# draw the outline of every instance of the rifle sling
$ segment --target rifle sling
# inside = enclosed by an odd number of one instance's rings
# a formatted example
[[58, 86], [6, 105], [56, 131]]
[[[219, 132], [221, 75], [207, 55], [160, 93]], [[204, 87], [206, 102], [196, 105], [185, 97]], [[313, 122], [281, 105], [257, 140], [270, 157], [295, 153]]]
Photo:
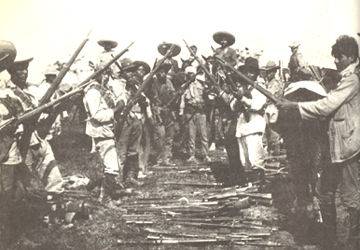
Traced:
[[47, 180], [50, 174], [54, 167], [56, 167], [57, 164], [56, 164], [55, 160], [52, 160], [47, 166], [44, 173], [42, 179], [41, 177], [41, 181], [42, 181], [44, 185], [47, 185]]

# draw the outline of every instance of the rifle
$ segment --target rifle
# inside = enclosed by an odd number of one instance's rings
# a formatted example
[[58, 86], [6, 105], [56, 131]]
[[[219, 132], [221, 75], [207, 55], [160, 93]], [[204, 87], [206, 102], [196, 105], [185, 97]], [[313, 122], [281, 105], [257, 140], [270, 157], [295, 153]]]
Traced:
[[270, 100], [275, 103], [276, 103], [280, 100], [276, 97], [270, 92], [253, 81], [242, 73], [240, 72], [232, 66], [228, 64], [225, 64], [220, 58], [216, 57], [215, 57], [222, 66], [229, 69], [244, 80], [247, 83], [253, 87], [268, 98]]
[[196, 73], [195, 75], [190, 78], [192, 79], [190, 79], [183, 84], [181, 86], [174, 96], [171, 99], [164, 107], [167, 108], [171, 106], [175, 101], [177, 101], [180, 96], [184, 94], [184, 93], [191, 83], [195, 81], [196, 77]]
[[98, 77], [101, 74], [114, 62], [120, 58], [124, 53], [128, 51], [128, 49], [133, 43], [133, 42], [118, 54], [101, 69], [98, 70], [91, 75], [87, 78], [75, 89], [53, 101], [43, 104], [32, 110], [27, 111], [22, 114], [7, 121], [7, 122], [0, 126], [0, 144], [2, 148], [0, 154], [0, 163], [6, 155], [10, 148], [14, 140], [11, 136], [15, 131], [17, 126], [38, 116], [46, 110], [60, 103], [74, 95], [82, 92], [85, 87], [92, 83], [91, 79]]
[[189, 238], [210, 237], [218, 236], [222, 237], [226, 236], [233, 237], [260, 237], [260, 238], [272, 236], [270, 232], [248, 232], [232, 233], [226, 234], [223, 232], [216, 232], [211, 234], [207, 233], [203, 233], [199, 231], [192, 231], [186, 230], [186, 233], [182, 232], [178, 230], [162, 230], [151, 228], [145, 228], [144, 230], [148, 233], [161, 235], [176, 236], [180, 236]]
[[119, 138], [126, 119], [129, 113], [136, 101], [140, 96], [142, 92], [146, 89], [149, 84], [151, 84], [152, 80], [153, 77], [162, 65], [166, 59], [170, 56], [172, 52], [175, 47], [173, 44], [170, 49], [166, 52], [165, 56], [159, 61], [155, 68], [150, 73], [141, 85], [134, 94], [128, 101], [128, 103], [123, 112], [116, 127], [116, 131], [118, 131], [119, 132], [115, 132], [116, 139], [118, 139]]
[[199, 58], [191, 49], [188, 45], [186, 41], [184, 40], [183, 40], [186, 45], [186, 46], [193, 57], [194, 57], [201, 67], [212, 83], [214, 85], [218, 85], [218, 84], [214, 78], [210, 73], [208, 70]]
[[[42, 98], [39, 103], [40, 106], [50, 101], [51, 96], [52, 96], [58, 87], [68, 71], [85, 45], [89, 39], [89, 36], [92, 30], [90, 30], [90, 31], [85, 38], [78, 47], [72, 56], [66, 64], [64, 65], [52, 84], [46, 92]], [[29, 125], [27, 129], [24, 129], [24, 132], [20, 141], [20, 145], [19, 146], [21, 155], [23, 159], [25, 159], [28, 149], [30, 142], [31, 136], [35, 129], [35, 125], [41, 114], [39, 114], [33, 118], [35, 122], [34, 126], [29, 127]]]

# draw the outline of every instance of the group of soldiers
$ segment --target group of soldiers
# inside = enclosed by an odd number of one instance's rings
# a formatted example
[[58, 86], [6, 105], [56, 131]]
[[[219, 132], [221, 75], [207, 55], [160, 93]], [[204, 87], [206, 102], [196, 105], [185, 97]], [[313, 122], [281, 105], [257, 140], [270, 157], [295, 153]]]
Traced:
[[[155, 62], [153, 70], [146, 62], [128, 59], [114, 60], [116, 41], [99, 39], [98, 44], [104, 48], [97, 58], [93, 71], [100, 72], [82, 89], [83, 104], [87, 114], [85, 134], [92, 138], [92, 151], [100, 155], [103, 171], [101, 201], [111, 208], [121, 202], [117, 192], [129, 188], [137, 188], [145, 184], [138, 178], [145, 176], [152, 147], [154, 151], [154, 164], [165, 166], [174, 165], [173, 147], [176, 132], [181, 133], [181, 146], [186, 148], [189, 163], [198, 163], [199, 158], [204, 162], [210, 162], [209, 147], [213, 141], [221, 139], [227, 153], [232, 174], [228, 179], [238, 186], [260, 179], [264, 172], [265, 156], [269, 154], [276, 156], [281, 153], [281, 136], [274, 130], [278, 113], [296, 115], [301, 120], [328, 119], [329, 151], [329, 166], [323, 168], [316, 192], [320, 200], [325, 236], [321, 246], [325, 249], [340, 249], [336, 237], [335, 191], [339, 185], [343, 204], [348, 208], [350, 219], [349, 249], [359, 249], [359, 230], [360, 190], [358, 177], [360, 142], [360, 95], [358, 47], [355, 39], [345, 35], [338, 38], [331, 49], [338, 71], [336, 84], [320, 100], [309, 102], [293, 102], [283, 98], [285, 89], [293, 82], [315, 80], [318, 76], [314, 70], [310, 71], [306, 61], [298, 51], [299, 43], [293, 42], [290, 46], [292, 53], [287, 70], [283, 70], [279, 78], [280, 65], [271, 60], [261, 69], [257, 59], [249, 57], [239, 66], [236, 51], [231, 47], [235, 42], [235, 37], [230, 32], [220, 31], [213, 35], [214, 41], [220, 45], [210, 57], [199, 58], [196, 45], [188, 47], [191, 56], [180, 69], [174, 57], [180, 54], [181, 47], [175, 43], [161, 42], [157, 48], [163, 59]], [[1, 187], [2, 225], [16, 227], [16, 223], [9, 222], [13, 217], [12, 209], [17, 201], [17, 186], [29, 186], [24, 180], [28, 174], [35, 174], [48, 194], [54, 195], [63, 193], [63, 180], [48, 141], [60, 134], [59, 121], [64, 112], [59, 104], [33, 119], [16, 126], [1, 126]], [[46, 79], [37, 89], [35, 95], [27, 81], [29, 65], [33, 58], [15, 59], [16, 50], [12, 42], [2, 41], [0, 49], [1, 54], [0, 69], [9, 71], [10, 80], [0, 93], [0, 122], [5, 125], [22, 114], [44, 104], [44, 98], [57, 76], [57, 72], [48, 68], [46, 72]], [[51, 125], [44, 130], [40, 128], [50, 117]], [[51, 93], [51, 100], [58, 99], [62, 92]], [[294, 181], [294, 189], [302, 189]], [[195, 154], [200, 148], [200, 157]]]

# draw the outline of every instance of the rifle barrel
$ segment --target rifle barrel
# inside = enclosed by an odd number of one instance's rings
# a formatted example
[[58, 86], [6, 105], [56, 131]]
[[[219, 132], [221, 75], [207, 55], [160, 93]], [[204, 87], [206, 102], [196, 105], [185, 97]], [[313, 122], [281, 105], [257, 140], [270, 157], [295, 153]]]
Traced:
[[44, 95], [41, 99], [39, 103], [42, 105], [48, 102], [53, 94], [60, 84], [66, 74], [70, 68], [85, 45], [89, 39], [89, 36], [92, 31], [91, 29], [90, 31], [85, 38], [78, 47], [70, 59], [66, 64], [61, 70], [55, 79], [53, 83], [45, 93]]
[[207, 76], [208, 76], [211, 81], [213, 85], [217, 85], [217, 82], [216, 81], [202, 62], [198, 57], [191, 49], [188, 45], [186, 41], [183, 38], [183, 40], [185, 44], [192, 56], [194, 56], [194, 57], [204, 71]]
[[246, 76], [240, 72], [232, 66], [228, 64], [224, 64], [221, 62], [219, 63], [221, 63], [226, 67], [232, 71], [240, 77], [250, 85], [254, 87], [257, 90], [264, 95], [270, 100], [275, 103], [279, 102], [278, 101], [278, 98], [277, 98], [270, 92], [256, 83]]

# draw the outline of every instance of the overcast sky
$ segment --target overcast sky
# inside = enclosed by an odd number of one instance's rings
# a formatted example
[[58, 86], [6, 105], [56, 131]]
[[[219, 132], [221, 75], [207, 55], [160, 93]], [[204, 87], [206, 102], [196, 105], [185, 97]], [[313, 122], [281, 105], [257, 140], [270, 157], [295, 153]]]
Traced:
[[102, 48], [96, 44], [99, 39], [116, 39], [119, 44], [116, 50], [120, 51], [132, 41], [136, 42], [124, 56], [136, 60], [143, 60], [152, 65], [156, 57], [161, 57], [157, 50], [157, 45], [163, 40], [180, 44], [183, 51], [175, 59], [187, 58], [189, 54], [182, 40], [183, 38], [190, 44], [196, 44], [201, 55], [211, 55], [211, 46], [218, 47], [211, 37], [216, 32], [222, 30], [232, 33], [237, 39], [232, 48], [264, 50], [264, 55], [259, 63], [264, 66], [267, 60], [282, 60], [286, 67], [291, 53], [288, 45], [295, 40], [301, 44], [299, 50], [311, 64], [334, 68], [333, 60], [330, 54], [331, 46], [339, 35], [348, 34], [360, 41], [356, 33], [360, 31], [360, 0], [270, 0], [204, 1], [188, 0], [176, 1], [164, 0], [142, 1], [110, 1], [106, 0], [96, 1], [60, 0], [0, 0], [0, 39], [13, 41], [18, 51], [17, 58], [34, 57], [29, 69], [29, 81], [35, 83], [41, 81], [45, 67], [59, 59], [73, 53], [88, 32], [93, 29], [89, 40], [81, 54], [94, 61]]

